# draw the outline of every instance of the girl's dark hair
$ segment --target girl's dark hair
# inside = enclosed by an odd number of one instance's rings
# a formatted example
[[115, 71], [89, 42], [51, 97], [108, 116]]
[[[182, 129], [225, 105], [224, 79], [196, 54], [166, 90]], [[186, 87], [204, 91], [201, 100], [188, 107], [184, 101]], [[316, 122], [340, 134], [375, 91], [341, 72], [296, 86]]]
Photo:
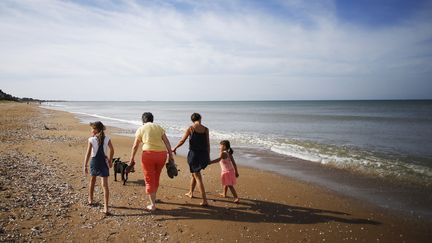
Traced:
[[230, 145], [230, 142], [227, 140], [223, 140], [219, 143], [224, 146], [225, 146], [226, 149], [228, 153], [232, 155], [234, 152]]
[[102, 122], [98, 121], [94, 122], [91, 122], [90, 125], [93, 129], [97, 130], [99, 132], [96, 134], [96, 138], [97, 136], [99, 146], [103, 144], [104, 143], [105, 135], [104, 133], [105, 127]]
[[153, 113], [148, 112], [144, 112], [142, 115], [142, 122], [145, 123], [149, 122], [153, 122], [154, 118], [152, 114]]
[[193, 113], [191, 116], [192, 123], [193, 122], [202, 120], [201, 119], [201, 115], [198, 113]]

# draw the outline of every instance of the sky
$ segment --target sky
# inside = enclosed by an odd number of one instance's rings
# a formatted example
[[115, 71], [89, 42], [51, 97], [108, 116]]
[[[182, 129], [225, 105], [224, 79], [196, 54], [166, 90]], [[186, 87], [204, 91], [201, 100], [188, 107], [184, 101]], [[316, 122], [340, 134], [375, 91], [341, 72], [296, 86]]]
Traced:
[[15, 96], [45, 99], [78, 100], [123, 100], [127, 101], [156, 100], [310, 100], [371, 99], [432, 99], [432, 0], [319, 0], [315, 1], [287, 0], [119, 0], [61, 0], [29, 0], [17, 1], [1, 0], [0, 5], [0, 89]]

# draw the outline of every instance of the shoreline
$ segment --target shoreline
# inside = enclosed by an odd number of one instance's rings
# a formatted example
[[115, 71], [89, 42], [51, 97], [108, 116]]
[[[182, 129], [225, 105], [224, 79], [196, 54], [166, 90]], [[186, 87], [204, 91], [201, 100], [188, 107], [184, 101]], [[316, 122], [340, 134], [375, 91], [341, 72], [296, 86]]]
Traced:
[[[422, 218], [432, 223], [432, 200], [431, 187], [427, 185], [421, 185], [404, 181], [392, 180], [392, 178], [373, 177], [373, 176], [339, 168], [330, 166], [323, 166], [321, 164], [288, 156], [265, 156], [269, 153], [261, 150], [258, 157], [263, 159], [258, 159], [249, 167], [274, 173], [293, 179], [319, 186], [339, 194], [343, 196], [367, 202], [396, 214], [402, 213], [406, 216]], [[262, 165], [266, 163], [267, 169]]]
[[[0, 104], [2, 113], [1, 154], [7, 157], [10, 151], [16, 151], [33, 156], [42, 164], [56, 168], [57, 176], [71, 186], [70, 191], [76, 194], [76, 201], [71, 202], [64, 218], [57, 218], [55, 214], [50, 214], [59, 224], [54, 224], [51, 230], [45, 222], [43, 215], [21, 220], [19, 213], [27, 209], [14, 209], [4, 205], [0, 206], [9, 209], [0, 211], [1, 226], [0, 239], [5, 240], [10, 232], [21, 232], [22, 237], [17, 239], [44, 239], [50, 242], [59, 241], [94, 241], [98, 242], [115, 241], [218, 241], [253, 240], [273, 242], [314, 242], [326, 240], [332, 242], [348, 240], [391, 242], [427, 242], [432, 236], [429, 222], [423, 220], [399, 216], [370, 204], [348, 198], [321, 187], [276, 174], [241, 166], [239, 181], [236, 188], [242, 201], [238, 205], [231, 203], [232, 198], [222, 199], [217, 197], [220, 187], [218, 166], [211, 166], [203, 172], [204, 180], [211, 207], [206, 208], [200, 207], [198, 198], [190, 199], [183, 195], [187, 190], [190, 177], [185, 159], [176, 155], [176, 161], [180, 169], [179, 176], [174, 179], [168, 179], [165, 169], [161, 175], [161, 185], [158, 195], [162, 202], [157, 213], [151, 214], [144, 212], [145, 199], [140, 165], [136, 167], [137, 172], [130, 174], [126, 186], [122, 186], [120, 182], [114, 182], [112, 174], [109, 179], [111, 194], [110, 204], [112, 209], [113, 216], [104, 218], [95, 208], [90, 208], [85, 205], [88, 178], [82, 178], [81, 165], [85, 150], [85, 142], [90, 133], [88, 125], [81, 124], [71, 113], [49, 110], [23, 104]], [[132, 139], [114, 134], [116, 130], [108, 126], [108, 134], [113, 140], [116, 152], [115, 157], [128, 158]], [[15, 188], [3, 185], [0, 194], [2, 203], [9, 198], [4, 194], [15, 195]], [[27, 140], [22, 140], [17, 136], [28, 132], [32, 137]], [[102, 200], [99, 184], [95, 196], [96, 201]], [[8, 221], [11, 215], [15, 215], [15, 222]], [[50, 130], [44, 129], [45, 124]], [[33, 234], [39, 230], [39, 235]]]
[[[298, 180], [323, 187], [341, 195], [368, 202], [387, 210], [391, 210], [394, 213], [401, 213], [409, 217], [417, 217], [425, 219], [432, 222], [432, 194], [430, 197], [428, 192], [432, 189], [431, 185], [423, 185], [416, 182], [402, 180], [396, 177], [380, 177], [360, 171], [349, 170], [329, 165], [323, 165], [319, 163], [255, 148], [239, 147], [236, 151], [236, 161], [240, 165], [282, 175], [292, 179]], [[134, 131], [129, 128], [121, 128], [118, 123], [116, 129], [116, 135], [129, 137], [133, 136]], [[93, 117], [89, 114], [69, 112], [82, 122], [90, 118], [99, 119], [103, 118]], [[187, 145], [183, 145], [179, 150], [179, 154], [186, 158], [187, 155]], [[217, 146], [213, 146], [211, 158], [217, 156]], [[171, 139], [171, 143], [176, 143], [180, 138]], [[41, 108], [57, 110], [49, 106]], [[213, 145], [217, 144], [216, 140], [213, 140]]]

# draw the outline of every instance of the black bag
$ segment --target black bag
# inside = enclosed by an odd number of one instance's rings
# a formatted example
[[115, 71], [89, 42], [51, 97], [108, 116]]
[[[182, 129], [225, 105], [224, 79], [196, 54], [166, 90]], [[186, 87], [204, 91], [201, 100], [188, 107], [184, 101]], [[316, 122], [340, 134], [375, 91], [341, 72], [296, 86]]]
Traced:
[[169, 160], [166, 164], [167, 173], [170, 178], [173, 178], [178, 175], [178, 170], [176, 165], [174, 161], [175, 160]]
[[174, 160], [168, 160], [168, 161], [165, 165], [165, 166], [167, 170], [168, 177], [172, 179], [173, 178], [178, 175], [177, 165], [175, 164]]

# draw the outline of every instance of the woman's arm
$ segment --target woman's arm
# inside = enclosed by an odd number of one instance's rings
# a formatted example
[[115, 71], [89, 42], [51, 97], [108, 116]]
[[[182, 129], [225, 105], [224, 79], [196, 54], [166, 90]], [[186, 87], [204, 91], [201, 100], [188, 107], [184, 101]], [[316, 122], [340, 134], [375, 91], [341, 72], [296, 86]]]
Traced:
[[114, 154], [114, 148], [112, 144], [111, 139], [110, 139], [108, 143], [108, 145], [110, 149], [109, 159], [108, 164], [109, 162], [109, 167], [112, 168], [112, 161]]
[[189, 127], [186, 131], [181, 139], [178, 143], [174, 148], [172, 151], [175, 155], [176, 153], [177, 148], [178, 148], [183, 145], [187, 138], [190, 136], [191, 132], [191, 127]]
[[88, 163], [90, 156], [91, 150], [91, 146], [92, 146], [90, 142], [88, 142], [87, 150], [85, 156], [83, 166], [83, 172], [86, 174], [88, 174]]
[[132, 147], [130, 158], [130, 166], [134, 166], [135, 165], [135, 161], [134, 156], [135, 158], [136, 153], [141, 142], [140, 138], [136, 137], [134, 141], [134, 143]]
[[234, 168], [235, 169], [235, 173], [236, 177], [239, 177], [239, 175], [236, 163], [232, 155], [230, 153], [229, 155], [231, 160]]
[[169, 140], [166, 136], [167, 135], [163, 134], [162, 139], [165, 144], [166, 147], [168, 152], [169, 158], [169, 160], [172, 160], [173, 158], [173, 151], [171, 150], [171, 146]]
[[210, 129], [206, 128], [206, 132], [207, 142], [207, 150], [210, 156], [210, 147], [209, 134], [209, 130]]

